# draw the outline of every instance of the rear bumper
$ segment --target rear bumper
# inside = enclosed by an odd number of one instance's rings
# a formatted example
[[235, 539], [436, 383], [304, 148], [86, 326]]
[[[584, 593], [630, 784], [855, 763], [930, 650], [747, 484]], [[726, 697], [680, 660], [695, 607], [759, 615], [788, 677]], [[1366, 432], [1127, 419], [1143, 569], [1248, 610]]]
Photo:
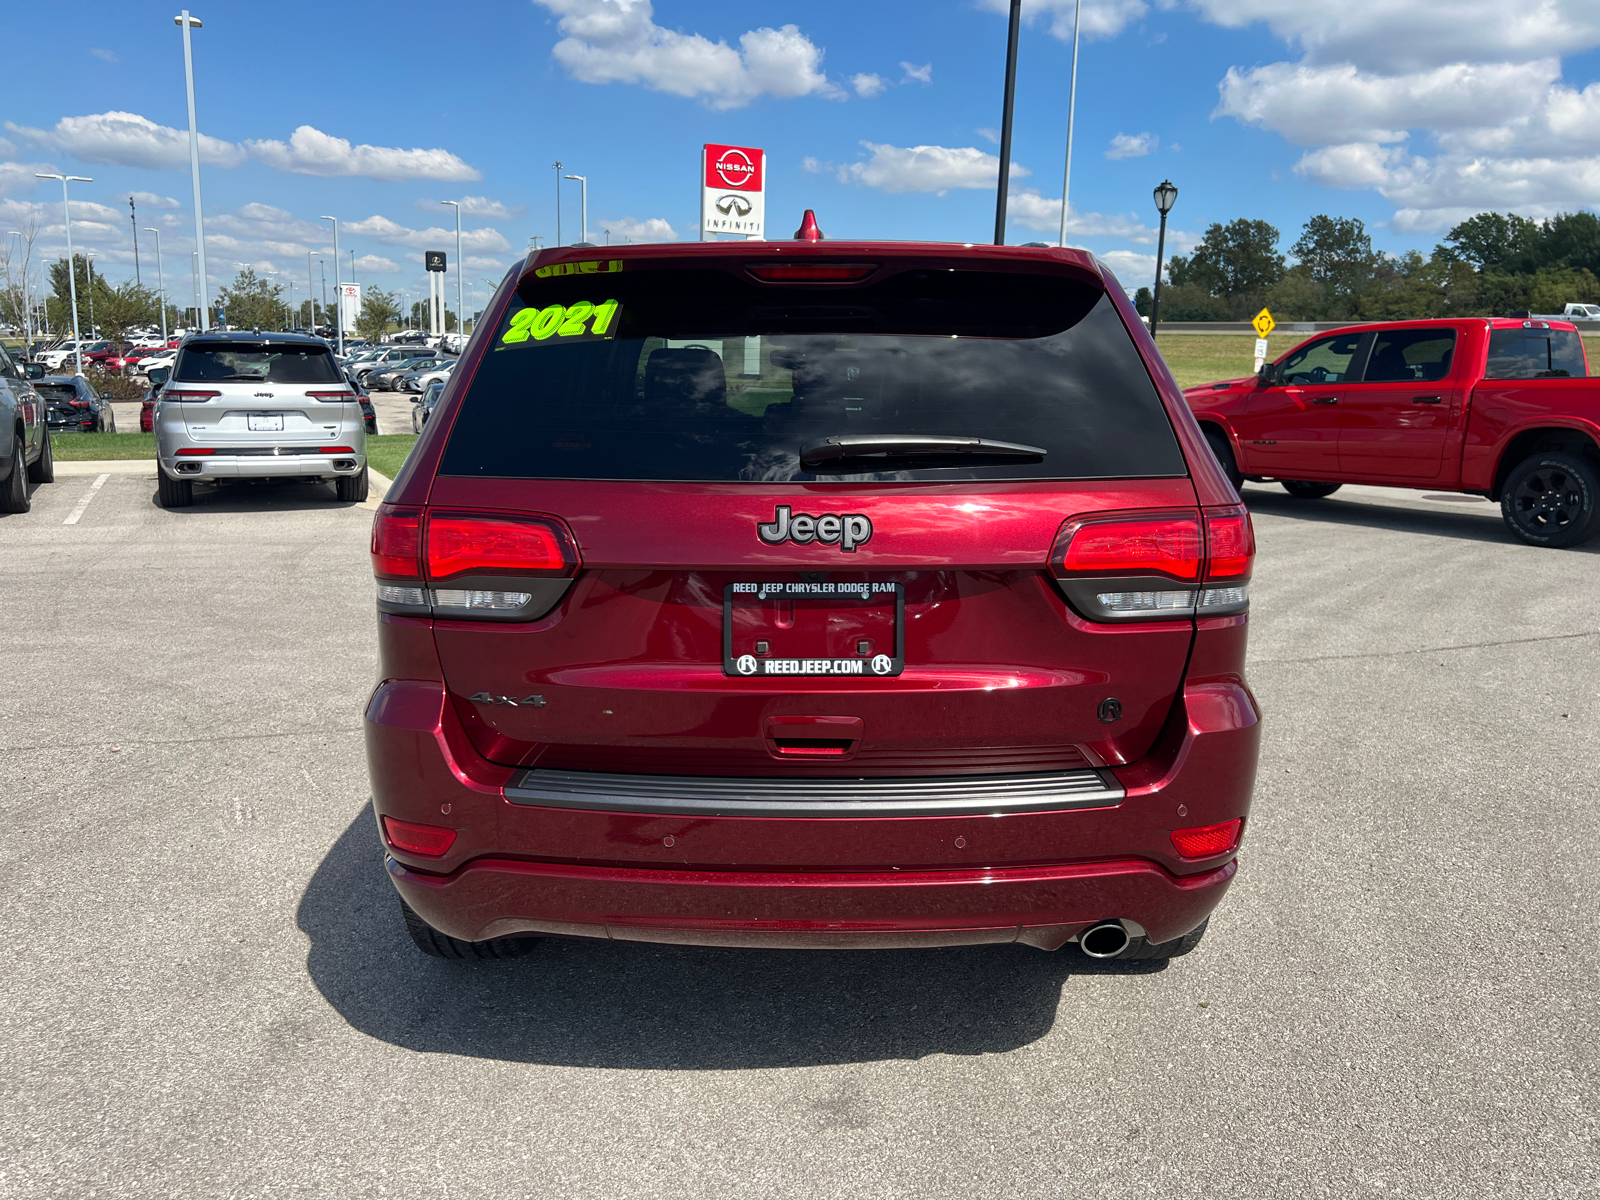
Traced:
[[302, 477], [323, 478], [358, 474], [366, 462], [364, 453], [325, 455], [318, 454], [306, 455], [288, 454], [231, 456], [221, 452], [214, 455], [161, 457], [163, 471], [171, 478], [199, 480]]
[[1235, 682], [1189, 687], [1155, 747], [1140, 762], [1105, 773], [1119, 784], [1102, 804], [1057, 809], [829, 817], [775, 816], [543, 806], [527, 793], [525, 772], [485, 761], [468, 739], [438, 681], [390, 680], [376, 688], [364, 718], [375, 815], [455, 828], [458, 837], [447, 855], [433, 860], [388, 847], [389, 876], [406, 902], [436, 930], [469, 941], [526, 933], [679, 943], [748, 946], [883, 947], [1018, 941], [1053, 950], [1099, 920], [1135, 921], [1157, 943], [1181, 936], [1201, 923], [1219, 903], [1238, 867], [1233, 853], [1193, 861], [1176, 857], [1169, 831], [1247, 816], [1259, 743], [1258, 715], [1250, 694]]

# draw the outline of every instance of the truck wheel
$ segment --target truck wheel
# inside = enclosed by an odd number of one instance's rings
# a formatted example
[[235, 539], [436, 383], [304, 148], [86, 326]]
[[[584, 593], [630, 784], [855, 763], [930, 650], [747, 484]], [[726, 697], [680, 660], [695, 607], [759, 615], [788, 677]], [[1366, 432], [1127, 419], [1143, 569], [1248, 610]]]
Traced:
[[20, 436], [13, 439], [12, 463], [10, 474], [3, 492], [0, 496], [0, 511], [15, 513], [27, 513], [32, 505], [27, 480], [27, 472], [23, 442]]
[[193, 501], [193, 484], [191, 480], [170, 479], [158, 466], [158, 499], [161, 506], [168, 509], [190, 506]]
[[337, 497], [340, 501], [353, 502], [364, 502], [369, 496], [369, 480], [367, 471], [364, 467], [357, 475], [336, 477], [335, 484]]
[[1281, 484], [1291, 496], [1304, 499], [1317, 499], [1324, 498], [1339, 490], [1342, 484], [1336, 483], [1323, 483], [1303, 481], [1282, 480]]
[[1579, 545], [1594, 535], [1600, 513], [1600, 471], [1587, 459], [1563, 450], [1535, 454], [1513, 468], [1502, 489], [1501, 502], [1503, 519], [1512, 532], [1530, 545], [1552, 548], [1566, 548]]
[[539, 939], [534, 937], [511, 937], [478, 942], [465, 941], [448, 936], [432, 928], [401, 898], [400, 905], [407, 930], [417, 948], [431, 957], [459, 960], [509, 959], [525, 956], [535, 948]]
[[54, 483], [53, 451], [48, 429], [45, 433], [39, 457], [28, 469], [28, 481], [34, 484]]
[[1217, 461], [1237, 492], [1242, 487], [1243, 477], [1239, 469], [1231, 445], [1224, 433], [1208, 425], [1204, 430], [1205, 437]]
[[1118, 956], [1119, 961], [1138, 960], [1170, 959], [1187, 954], [1196, 948], [1204, 936], [1209, 922], [1208, 918], [1195, 929], [1178, 938], [1161, 943], [1149, 943], [1143, 939], [1135, 940], [1124, 953]]

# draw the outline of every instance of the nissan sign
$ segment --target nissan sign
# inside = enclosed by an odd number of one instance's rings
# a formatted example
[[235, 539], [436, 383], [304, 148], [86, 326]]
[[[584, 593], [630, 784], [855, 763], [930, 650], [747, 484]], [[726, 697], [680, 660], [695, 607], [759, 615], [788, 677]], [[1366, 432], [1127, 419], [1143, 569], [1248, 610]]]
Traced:
[[717, 233], [738, 235], [750, 240], [764, 239], [764, 179], [766, 166], [764, 150], [756, 148], [705, 143], [702, 156], [701, 240], [712, 240]]

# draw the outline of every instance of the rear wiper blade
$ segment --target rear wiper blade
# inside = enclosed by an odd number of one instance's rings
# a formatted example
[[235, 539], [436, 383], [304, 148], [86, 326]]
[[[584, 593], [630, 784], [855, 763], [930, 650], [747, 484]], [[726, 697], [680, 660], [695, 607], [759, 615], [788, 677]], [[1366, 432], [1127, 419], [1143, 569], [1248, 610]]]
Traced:
[[1041, 447], [984, 438], [946, 435], [904, 434], [847, 434], [817, 439], [804, 444], [799, 451], [802, 468], [813, 470], [833, 464], [871, 460], [903, 462], [907, 460], [962, 464], [1042, 462], [1048, 451]]
[[252, 373], [246, 374], [233, 374], [223, 377], [223, 381], [241, 380], [243, 381], [262, 382], [266, 382], [266, 376]]

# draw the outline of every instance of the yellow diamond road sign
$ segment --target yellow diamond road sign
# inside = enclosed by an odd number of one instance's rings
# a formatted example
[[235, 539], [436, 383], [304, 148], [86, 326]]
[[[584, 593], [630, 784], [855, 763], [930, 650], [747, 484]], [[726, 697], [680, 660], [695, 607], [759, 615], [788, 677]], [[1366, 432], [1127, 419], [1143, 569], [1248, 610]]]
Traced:
[[1264, 307], [1253, 319], [1252, 323], [1259, 337], [1266, 338], [1276, 326], [1276, 322], [1268, 310]]

